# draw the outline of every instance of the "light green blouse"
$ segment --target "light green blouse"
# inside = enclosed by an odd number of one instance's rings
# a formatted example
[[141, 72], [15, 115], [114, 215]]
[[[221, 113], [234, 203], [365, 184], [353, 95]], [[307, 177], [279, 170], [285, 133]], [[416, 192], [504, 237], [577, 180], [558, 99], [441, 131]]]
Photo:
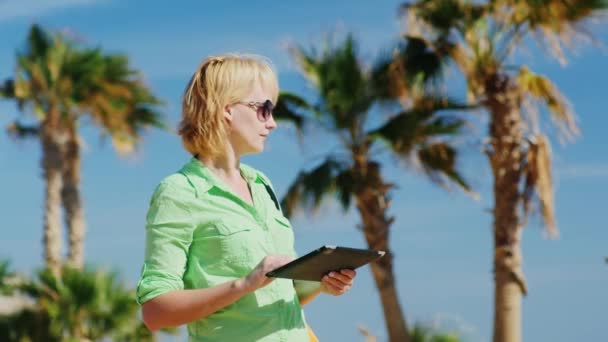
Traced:
[[[270, 182], [262, 173], [241, 163], [241, 174], [250, 187], [254, 205], [247, 204], [199, 161], [193, 157], [180, 171], [165, 178], [159, 185], [153, 194], [147, 216], [145, 258], [140, 280], [137, 287], [137, 301], [141, 304], [161, 294], [174, 290], [210, 287], [248, 275], [267, 254], [283, 254], [295, 257], [294, 236], [289, 220], [282, 214]], [[292, 281], [287, 279], [276, 279], [267, 286], [245, 296], [234, 303], [203, 319], [187, 324], [191, 341], [308, 341], [304, 315]]]

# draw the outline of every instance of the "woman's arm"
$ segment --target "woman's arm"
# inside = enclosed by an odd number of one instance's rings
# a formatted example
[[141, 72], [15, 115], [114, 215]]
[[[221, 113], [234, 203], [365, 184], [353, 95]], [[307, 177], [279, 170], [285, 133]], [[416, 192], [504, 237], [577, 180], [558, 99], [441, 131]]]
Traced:
[[294, 287], [297, 294], [300, 305], [304, 305], [308, 303], [318, 296], [321, 292], [321, 283], [319, 282], [312, 281], [294, 280]]
[[143, 322], [152, 332], [163, 328], [172, 327], [184, 324], [206, 317], [215, 312], [233, 303], [251, 291], [246, 288], [244, 279], [238, 279], [211, 288], [184, 290], [176, 290], [158, 296], [150, 300], [142, 305], [142, 310]]
[[267, 285], [275, 279], [264, 276], [266, 273], [283, 265], [292, 260], [290, 256], [271, 255], [264, 258], [247, 277], [234, 280], [213, 287], [201, 289], [176, 290], [168, 292], [153, 298], [142, 305], [142, 313], [144, 324], [152, 331], [184, 324], [204, 318], [233, 303], [245, 295]]
[[339, 296], [349, 291], [353, 284], [354, 279], [357, 273], [353, 270], [344, 269], [339, 272], [331, 272], [322, 278], [321, 282], [306, 281], [294, 280], [294, 285], [300, 304], [304, 305], [308, 303], [318, 296], [321, 292], [335, 296]]

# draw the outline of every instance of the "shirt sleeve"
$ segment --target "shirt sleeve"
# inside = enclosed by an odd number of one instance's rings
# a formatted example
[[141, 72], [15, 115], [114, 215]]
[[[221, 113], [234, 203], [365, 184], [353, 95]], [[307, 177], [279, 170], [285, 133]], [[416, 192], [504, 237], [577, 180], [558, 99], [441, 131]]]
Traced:
[[194, 226], [188, 207], [185, 201], [188, 193], [172, 182], [162, 182], [155, 191], [150, 202], [150, 206], [146, 218], [146, 241], [144, 262], [136, 292], [137, 301], [140, 305], [161, 294], [174, 290], [180, 290], [184, 288], [183, 275], [186, 268], [189, 247], [192, 241]]

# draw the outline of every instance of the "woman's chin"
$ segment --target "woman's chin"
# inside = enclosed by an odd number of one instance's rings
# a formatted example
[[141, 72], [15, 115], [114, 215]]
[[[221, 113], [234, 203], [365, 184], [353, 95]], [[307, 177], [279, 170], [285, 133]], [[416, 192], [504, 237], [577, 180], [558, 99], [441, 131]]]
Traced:
[[254, 146], [250, 146], [246, 151], [246, 152], [242, 154], [258, 154], [264, 151], [264, 144], [260, 144], [262, 145]]
[[260, 153], [264, 151], [265, 149], [265, 141], [263, 141], [258, 145], [256, 146], [256, 150], [257, 152], [255, 153]]

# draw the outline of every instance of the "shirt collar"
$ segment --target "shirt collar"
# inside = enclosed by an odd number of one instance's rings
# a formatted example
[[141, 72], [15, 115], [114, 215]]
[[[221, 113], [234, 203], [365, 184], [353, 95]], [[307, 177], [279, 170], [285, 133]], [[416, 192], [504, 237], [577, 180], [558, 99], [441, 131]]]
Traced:
[[[179, 172], [186, 176], [190, 182], [197, 190], [197, 196], [207, 192], [213, 187], [224, 188], [225, 184], [202, 163], [198, 159], [193, 157], [189, 162], [185, 164]], [[249, 183], [256, 182], [258, 179], [258, 174], [254, 169], [247, 165], [240, 163], [239, 167], [242, 177]]]
[[257, 181], [258, 179], [258, 173], [251, 167], [242, 163], [240, 163], [240, 168], [241, 174], [248, 183]]

